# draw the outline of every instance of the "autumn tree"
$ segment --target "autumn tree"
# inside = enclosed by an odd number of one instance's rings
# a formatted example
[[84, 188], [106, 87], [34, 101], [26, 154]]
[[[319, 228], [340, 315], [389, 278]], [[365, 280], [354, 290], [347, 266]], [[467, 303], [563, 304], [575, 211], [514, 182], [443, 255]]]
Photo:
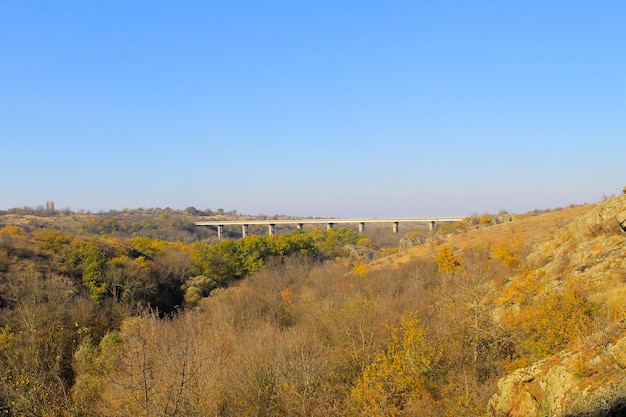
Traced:
[[593, 324], [594, 317], [598, 309], [597, 305], [590, 300], [591, 286], [587, 283], [575, 278], [567, 278], [562, 288], [556, 288], [544, 293], [539, 294], [522, 304], [517, 312], [511, 311], [507, 317], [507, 325], [516, 331], [521, 340], [521, 354], [529, 356], [529, 359], [540, 359], [564, 349], [578, 337], [587, 333]]
[[344, 228], [335, 228], [328, 230], [314, 230], [309, 232], [316, 246], [324, 258], [333, 258], [341, 256], [343, 246], [347, 244], [351, 244], [355, 245], [358, 241], [360, 237], [357, 231]]
[[241, 268], [237, 259], [237, 245], [235, 241], [227, 239], [212, 245], [199, 241], [192, 244], [189, 249], [191, 264], [196, 274], [206, 276], [212, 279], [219, 284], [231, 280], [240, 276]]
[[441, 356], [434, 371], [431, 375], [431, 389], [437, 400], [437, 415], [448, 416], [466, 415], [479, 416], [486, 408], [490, 384], [501, 375], [501, 364], [508, 358], [511, 348], [508, 334], [502, 325], [494, 320], [493, 311], [496, 295], [493, 284], [497, 274], [485, 263], [477, 249], [464, 254], [464, 268], [453, 274], [442, 277], [440, 285], [434, 293], [435, 298], [432, 307], [433, 316], [429, 328], [429, 334], [440, 349]]
[[156, 284], [150, 277], [151, 269], [145, 257], [141, 256], [133, 259], [129, 255], [124, 249], [118, 247], [117, 256], [108, 259], [102, 270], [102, 279], [105, 287], [113, 299], [118, 302], [132, 303], [141, 300], [145, 301], [151, 299], [155, 294], [157, 290]]
[[0, 382], [0, 410], [4, 409], [6, 415], [43, 416], [54, 415], [72, 409], [68, 394], [73, 380], [71, 361], [76, 335], [72, 326], [70, 313], [75, 291], [68, 279], [55, 274], [41, 275], [35, 272], [23, 272], [8, 277], [8, 296], [11, 306], [10, 312], [3, 312], [0, 328], [0, 366], [2, 370], [2, 378]]
[[392, 339], [385, 350], [378, 355], [373, 362], [364, 372], [352, 392], [352, 398], [359, 416], [385, 416], [416, 415], [422, 405], [429, 402], [429, 394], [425, 389], [425, 378], [436, 360], [437, 352], [427, 341], [425, 337], [425, 332], [416, 313], [411, 312], [403, 314], [400, 327], [393, 329]]
[[33, 235], [32, 239], [39, 244], [40, 248], [56, 253], [60, 253], [63, 248], [73, 240], [72, 237], [65, 234], [58, 230], [52, 229], [43, 228], [35, 231]]
[[438, 265], [437, 272], [442, 273], [453, 273], [461, 268], [461, 263], [454, 254], [452, 250], [449, 246], [443, 245], [439, 250], [436, 257], [437, 265]]
[[76, 354], [77, 380], [74, 391], [74, 397], [83, 412], [97, 416], [200, 416], [217, 414], [217, 405], [219, 396], [218, 373], [223, 372], [221, 365], [225, 357], [225, 339], [203, 325], [192, 312], [171, 321], [165, 321], [152, 314], [145, 314], [127, 319], [122, 323], [119, 332], [113, 332], [104, 337], [97, 347], [89, 341], [84, 342]]
[[89, 241], [80, 239], [74, 239], [65, 249], [63, 255], [64, 262], [68, 265], [77, 266], [82, 269], [82, 282], [88, 290], [90, 298], [97, 303], [101, 302], [107, 289], [102, 277], [106, 263], [106, 258], [93, 241]]
[[524, 243], [518, 234], [513, 233], [509, 233], [508, 240], [496, 244], [493, 249], [493, 257], [501, 261], [501, 263], [515, 271], [524, 268], [524, 264], [521, 251]]

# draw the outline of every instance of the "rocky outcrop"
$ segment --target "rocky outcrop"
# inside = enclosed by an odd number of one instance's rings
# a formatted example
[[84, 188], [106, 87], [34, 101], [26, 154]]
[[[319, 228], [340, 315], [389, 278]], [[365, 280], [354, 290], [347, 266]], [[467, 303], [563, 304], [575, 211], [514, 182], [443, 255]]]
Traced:
[[359, 259], [365, 261], [369, 261], [373, 260], [376, 251], [368, 247], [349, 244], [347, 244], [343, 247], [350, 257], [354, 259]]
[[597, 417], [626, 415], [626, 333], [621, 338], [592, 355], [586, 354], [565, 352], [536, 363], [531, 366], [516, 371], [499, 381], [497, 393], [491, 398], [488, 408], [488, 414], [494, 417], [540, 417], [593, 416]]
[[414, 246], [425, 243], [426, 239], [418, 237], [413, 237], [415, 238], [404, 238], [399, 240], [397, 244], [398, 250], [403, 251], [404, 251]]

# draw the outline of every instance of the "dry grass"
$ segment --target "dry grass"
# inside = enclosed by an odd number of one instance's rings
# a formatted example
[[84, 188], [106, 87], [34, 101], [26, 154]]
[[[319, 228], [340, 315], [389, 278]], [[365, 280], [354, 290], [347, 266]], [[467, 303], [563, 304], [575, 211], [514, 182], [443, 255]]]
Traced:
[[621, 285], [609, 288], [603, 292], [599, 293], [596, 300], [610, 308], [619, 311], [626, 311], [626, 283], [622, 283]]
[[517, 216], [517, 220], [492, 226], [475, 228], [440, 237], [436, 236], [425, 244], [413, 247], [402, 253], [378, 259], [372, 262], [370, 267], [375, 268], [385, 265], [401, 266], [417, 257], [429, 259], [434, 259], [440, 246], [445, 244], [457, 250], [496, 245], [505, 242], [510, 242], [513, 238], [522, 242], [526, 245], [531, 245], [535, 243], [549, 240], [562, 228], [580, 215], [589, 211], [594, 205], [580, 205], [537, 214], [531, 213]]

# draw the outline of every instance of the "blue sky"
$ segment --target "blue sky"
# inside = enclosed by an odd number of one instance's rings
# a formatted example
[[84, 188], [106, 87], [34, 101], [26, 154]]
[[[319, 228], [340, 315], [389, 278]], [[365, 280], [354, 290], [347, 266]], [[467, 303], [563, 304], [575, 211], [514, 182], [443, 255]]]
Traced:
[[306, 216], [369, 217], [465, 215], [503, 210], [516, 213], [602, 200], [604, 195], [619, 194], [626, 181], [626, 3], [621, 1], [314, 1], [108, 1], [104, 2], [0, 0], [0, 209], [41, 205], [52, 199], [58, 208], [101, 210], [147, 207], [233, 209], [246, 214], [285, 214]]

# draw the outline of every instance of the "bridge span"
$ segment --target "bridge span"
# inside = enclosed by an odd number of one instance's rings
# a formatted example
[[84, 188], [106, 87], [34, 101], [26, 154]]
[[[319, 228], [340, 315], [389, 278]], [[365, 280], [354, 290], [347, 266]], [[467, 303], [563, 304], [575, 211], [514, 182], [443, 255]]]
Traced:
[[392, 225], [392, 229], [394, 233], [398, 233], [400, 223], [427, 223], [432, 231], [434, 227], [435, 223], [464, 221], [464, 217], [411, 217], [409, 218], [321, 218], [299, 219], [263, 220], [247, 220], [225, 221], [206, 221], [196, 222], [195, 225], [200, 226], [210, 226], [217, 227], [218, 238], [223, 239], [225, 226], [233, 225], [242, 227], [242, 236], [245, 237], [249, 234], [248, 230], [250, 225], [268, 225], [268, 235], [274, 235], [275, 231], [276, 225], [296, 225], [298, 229], [302, 229], [305, 224], [312, 225], [326, 224], [327, 229], [332, 229], [335, 224], [359, 224], [359, 233], [363, 233], [366, 223], [388, 223]]

